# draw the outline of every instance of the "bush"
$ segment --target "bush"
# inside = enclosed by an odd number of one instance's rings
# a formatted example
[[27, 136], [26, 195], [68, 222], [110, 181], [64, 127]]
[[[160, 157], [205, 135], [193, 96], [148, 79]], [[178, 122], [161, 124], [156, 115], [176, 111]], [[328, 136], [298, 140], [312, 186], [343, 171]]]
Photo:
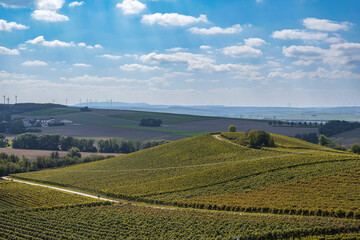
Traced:
[[81, 158], [81, 154], [79, 149], [75, 147], [73, 147], [68, 151], [67, 156], [71, 158], [72, 158], [76, 157]]
[[236, 129], [235, 125], [230, 125], [228, 129], [230, 133], [231, 132], [236, 132]]
[[145, 126], [156, 127], [161, 126], [162, 122], [163, 123], [161, 119], [145, 118], [141, 119], [141, 120], [139, 125], [141, 126]]
[[354, 153], [360, 154], [360, 145], [356, 142], [354, 142], [351, 146], [350, 151]]
[[327, 146], [331, 144], [332, 143], [331, 139], [330, 139], [324, 135], [322, 133], [319, 137], [319, 145], [323, 146]]
[[249, 146], [253, 148], [271, 147], [275, 147], [274, 140], [270, 135], [270, 134], [262, 130], [251, 130], [247, 135], [247, 139], [249, 143]]

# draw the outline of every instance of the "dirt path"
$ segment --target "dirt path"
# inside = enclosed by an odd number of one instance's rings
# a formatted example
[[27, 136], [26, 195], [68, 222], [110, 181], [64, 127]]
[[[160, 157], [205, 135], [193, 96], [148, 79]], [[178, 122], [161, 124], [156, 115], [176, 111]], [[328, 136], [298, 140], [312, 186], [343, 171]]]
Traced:
[[97, 196], [83, 193], [75, 191], [65, 189], [51, 186], [40, 184], [30, 182], [19, 180], [12, 179], [8, 177], [2, 177], [2, 179], [15, 182], [26, 184], [30, 185], [43, 187], [53, 189], [59, 191], [70, 193], [87, 197], [101, 200], [106, 201], [114, 202], [119, 203], [121, 202], [119, 201], [113, 200], [105, 198], [100, 197], [100, 198]]

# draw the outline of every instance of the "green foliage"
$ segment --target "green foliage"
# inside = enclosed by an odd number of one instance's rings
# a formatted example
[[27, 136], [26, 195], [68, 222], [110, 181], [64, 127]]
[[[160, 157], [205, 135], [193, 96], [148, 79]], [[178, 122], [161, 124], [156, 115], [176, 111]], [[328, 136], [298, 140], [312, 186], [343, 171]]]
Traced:
[[0, 133], [0, 148], [5, 148], [9, 146], [9, 142], [8, 139], [6, 139], [4, 135]]
[[72, 158], [76, 157], [81, 158], [81, 154], [79, 149], [75, 147], [73, 147], [70, 149], [69, 150], [67, 154], [68, 157]]
[[316, 133], [309, 133], [299, 134], [299, 133], [294, 136], [294, 137], [311, 143], [317, 144], [319, 143], [319, 139]]
[[162, 120], [160, 119], [146, 118], [142, 118], [144, 119], [141, 119], [139, 126], [157, 127], [161, 126], [162, 122]]
[[262, 130], [251, 130], [247, 135], [247, 139], [249, 143], [249, 146], [253, 148], [271, 147], [275, 147], [275, 144], [273, 139], [270, 135], [270, 134]]
[[170, 141], [164, 139], [161, 139], [157, 140], [146, 141], [142, 144], [142, 148], [145, 149], [161, 145], [168, 143], [170, 143]]
[[323, 146], [327, 146], [331, 144], [332, 143], [331, 139], [322, 134], [319, 136], [319, 145]]
[[352, 123], [345, 121], [336, 120], [332, 120], [323, 125], [319, 128], [319, 133], [324, 135], [328, 137], [347, 131], [349, 131], [356, 128], [360, 128], [360, 123], [358, 122]]
[[61, 192], [42, 187], [29, 185], [26, 184], [9, 181], [0, 180], [0, 212], [12, 210], [18, 210], [32, 208], [44, 208], [60, 206], [67, 205], [73, 205], [89, 203], [96, 202], [100, 202], [99, 200], [72, 194], [66, 193]]
[[355, 142], [352, 144], [351, 145], [350, 151], [354, 153], [360, 154], [360, 145], [357, 143]]
[[22, 121], [23, 120], [16, 119], [18, 120], [13, 120], [8, 123], [8, 128], [10, 133], [15, 134], [20, 134], [25, 132], [26, 130]]
[[5, 239], [19, 239], [26, 238], [47, 239], [51, 238], [62, 239], [188, 239], [238, 239], [242, 240], [249, 239], [280, 239], [303, 238], [310, 236], [329, 236], [341, 233], [346, 236], [345, 233], [353, 235], [357, 233], [360, 222], [353, 220], [316, 217], [308, 218], [292, 216], [281, 216], [254, 214], [232, 214], [216, 212], [201, 211], [155, 209], [130, 205], [107, 205], [96, 203], [90, 203], [77, 206], [28, 211], [6, 212], [0, 213], [1, 236]]
[[230, 125], [228, 128], [229, 132], [236, 132], [236, 128], [235, 125]]

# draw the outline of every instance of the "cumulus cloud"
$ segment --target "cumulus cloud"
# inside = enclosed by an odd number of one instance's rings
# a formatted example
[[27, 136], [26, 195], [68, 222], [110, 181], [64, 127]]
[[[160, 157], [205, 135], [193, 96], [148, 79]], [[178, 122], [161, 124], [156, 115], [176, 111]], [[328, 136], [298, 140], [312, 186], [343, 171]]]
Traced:
[[113, 60], [117, 60], [122, 58], [122, 56], [112, 55], [108, 54], [105, 54], [97, 56], [100, 57], [105, 58]]
[[0, 55], [20, 55], [20, 52], [16, 49], [9, 49], [5, 47], [0, 46]]
[[238, 46], [230, 46], [223, 49], [222, 48], [222, 53], [225, 55], [238, 58], [239, 57], [249, 57], [253, 58], [254, 57], [258, 57], [262, 55], [263, 54], [261, 50], [253, 48], [250, 46], [245, 45], [242, 45]]
[[166, 51], [172, 52], [185, 51], [189, 49], [179, 47], [175, 47], [175, 48], [166, 49]]
[[309, 46], [297, 46], [283, 47], [283, 54], [288, 57], [296, 57], [304, 59], [319, 59], [328, 64], [332, 65], [333, 67], [337, 67], [341, 65], [346, 65], [350, 67], [356, 67], [360, 66], [360, 43], [339, 43], [337, 44], [332, 44], [329, 49], [324, 49], [319, 47]]
[[188, 70], [191, 70], [202, 69], [207, 65], [214, 63], [215, 61], [209, 57], [202, 54], [196, 54], [185, 52], [178, 52], [170, 54], [159, 54], [154, 52], [149, 54], [141, 56], [140, 60], [147, 63], [156, 64], [188, 64]]
[[33, 60], [35, 61], [26, 61], [21, 64], [24, 66], [47, 66], [48, 64], [46, 62], [38, 60]]
[[30, 15], [35, 19], [41, 21], [54, 22], [58, 22], [69, 21], [69, 19], [67, 16], [63, 15], [62, 15], [53, 10], [36, 10]]
[[266, 44], [266, 41], [260, 38], [249, 38], [244, 40], [245, 44], [246, 45], [252, 47], [258, 47], [262, 45]]
[[124, 71], [144, 71], [142, 72], [158, 70], [162, 69], [156, 66], [152, 66], [154, 67], [138, 64], [126, 64], [119, 67], [119, 68]]
[[207, 45], [202, 45], [201, 44], [200, 49], [204, 50], [208, 50], [212, 48], [211, 46]]
[[37, 0], [36, 3], [37, 10], [38, 9], [55, 10], [61, 9], [65, 2], [65, 0]]
[[71, 7], [81, 6], [85, 4], [85, 2], [84, 1], [78, 2], [80, 1], [76, 1], [69, 3], [68, 6]]
[[314, 63], [314, 61], [312, 60], [300, 60], [292, 62], [293, 65], [300, 66], [308, 66]]
[[332, 31], [347, 30], [350, 28], [351, 24], [352, 23], [347, 22], [343, 22], [339, 23], [329, 20], [325, 19], [309, 18], [307, 18], [303, 20], [303, 25], [307, 28], [312, 30], [327, 31]]
[[164, 13], [166, 14], [158, 13], [154, 13], [156, 14], [152, 14], [144, 15], [142, 18], [142, 23], [150, 25], [158, 24], [164, 26], [185, 26], [190, 25], [195, 23], [199, 23], [203, 22], [204, 23], [208, 23], [208, 20], [206, 15], [201, 15], [197, 18], [192, 16], [183, 15], [176, 13]]
[[285, 30], [277, 31], [273, 32], [272, 35], [273, 38], [286, 40], [291, 39], [289, 40], [294, 40], [298, 39], [303, 40], [325, 40], [328, 38], [328, 34], [326, 33], [322, 33], [310, 32], [302, 30], [292, 29], [283, 29]]
[[40, 36], [36, 38], [31, 40], [26, 41], [26, 43], [36, 45], [40, 45], [48, 47], [71, 47], [76, 45], [72, 42], [64, 42], [57, 40], [50, 41], [46, 41], [43, 36]]
[[125, 0], [121, 3], [119, 3], [115, 6], [122, 9], [123, 14], [131, 15], [129, 14], [138, 14], [144, 10], [146, 9], [146, 4], [143, 3], [137, 0]]
[[75, 67], [92, 67], [92, 65], [83, 63], [76, 63], [72, 65]]
[[14, 29], [20, 30], [27, 29], [30, 27], [20, 24], [19, 24], [15, 22], [7, 22], [6, 20], [0, 19], [0, 31], [6, 31], [10, 32]]
[[325, 50], [319, 47], [309, 46], [293, 46], [295, 45], [288, 47], [283, 47], [283, 54], [288, 57], [294, 57], [315, 58], [321, 57], [324, 54]]
[[82, 42], [77, 44], [79, 47], [85, 47], [89, 49], [102, 49], [103, 47], [99, 44], [93, 45], [95, 46], [88, 45], [85, 43]]
[[189, 31], [195, 34], [206, 35], [225, 34], [232, 34], [239, 33], [243, 31], [243, 28], [238, 24], [236, 25], [231, 26], [233, 27], [226, 28], [216, 27], [206, 28], [202, 28], [194, 27], [189, 29]]

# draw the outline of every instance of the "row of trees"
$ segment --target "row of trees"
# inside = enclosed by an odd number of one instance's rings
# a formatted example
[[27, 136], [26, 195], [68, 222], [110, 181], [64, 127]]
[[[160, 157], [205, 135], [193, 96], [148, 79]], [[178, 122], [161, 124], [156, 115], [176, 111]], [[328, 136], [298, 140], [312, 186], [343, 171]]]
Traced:
[[139, 125], [142, 126], [158, 127], [163, 123], [161, 119], [145, 118], [141, 119], [141, 120]]
[[68, 136], [62, 136], [55, 134], [37, 135], [33, 133], [25, 133], [21, 134], [14, 138], [13, 143], [13, 148], [26, 149], [30, 149], [53, 150], [59, 150], [66, 151], [73, 147], [77, 148], [83, 152], [97, 152], [97, 148], [93, 146], [95, 141], [96, 140], [88, 138], [76, 138]]
[[319, 138], [317, 134], [315, 133], [309, 133], [299, 134], [299, 133], [294, 136], [294, 137], [299, 139], [302, 140], [312, 143], [317, 144], [319, 143]]
[[20, 158], [14, 155], [13, 154], [9, 155], [5, 153], [0, 153], [0, 176], [5, 176], [9, 174], [22, 172], [35, 171], [48, 168], [59, 167], [65, 166], [82, 163], [97, 161], [102, 160], [106, 158], [112, 157], [114, 156], [107, 156], [93, 155], [83, 158], [79, 154], [78, 149], [74, 148], [69, 150], [67, 155], [61, 158], [59, 156], [58, 152], [52, 152], [50, 157], [39, 157], [34, 161], [30, 161], [25, 157]]
[[[76, 148], [83, 152], [96, 152], [98, 151], [104, 153], [129, 153], [163, 144], [170, 142], [162, 139], [158, 140], [147, 141], [142, 143], [138, 140], [134, 141], [114, 138], [104, 140], [102, 139], [98, 141], [98, 148], [94, 146], [95, 144], [95, 140], [90, 138], [77, 138], [69, 136], [62, 136], [54, 134], [37, 135], [33, 133], [25, 133], [19, 135], [14, 138], [12, 145], [13, 148], [22, 149], [31, 149], [52, 150], [56, 151], [59, 150], [63, 151], [67, 151], [72, 148]], [[7, 139], [0, 135], [0, 147], [5, 147], [9, 146]]]
[[333, 120], [328, 122], [319, 128], [319, 134], [322, 134], [328, 137], [330, 137], [339, 133], [346, 132], [344, 131], [349, 131], [356, 128], [360, 128], [360, 123], [358, 122], [353, 123], [345, 121], [335, 120]]

